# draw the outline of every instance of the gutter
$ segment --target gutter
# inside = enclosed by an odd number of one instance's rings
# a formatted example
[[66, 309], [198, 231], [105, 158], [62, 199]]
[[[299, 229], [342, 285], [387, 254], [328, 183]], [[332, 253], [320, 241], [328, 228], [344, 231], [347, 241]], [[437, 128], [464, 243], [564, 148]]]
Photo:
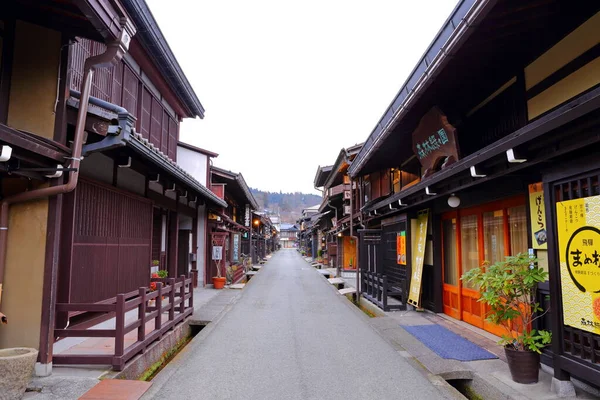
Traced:
[[[461, 0], [434, 39], [411, 73], [394, 99], [378, 122], [361, 150], [355, 159], [354, 165], [350, 167], [348, 173], [351, 177], [355, 178], [374, 152], [379, 149], [392, 130], [407, 113], [415, 101], [421, 96], [452, 57], [454, 52], [465, 42], [473, 31], [473, 27], [480, 22], [495, 5], [498, 0]], [[455, 19], [460, 19], [457, 25]]]
[[[84, 66], [81, 100], [76, 121], [74, 139], [69, 168], [73, 169], [66, 184], [57, 185], [19, 193], [3, 199], [0, 204], [0, 308], [1, 304], [2, 287], [6, 261], [9, 214], [10, 205], [37, 200], [73, 191], [77, 186], [79, 174], [79, 168], [82, 157], [82, 152], [85, 124], [94, 73], [97, 68], [110, 67], [119, 61], [127, 50], [131, 39], [130, 34], [124, 30], [119, 41], [109, 43], [104, 53], [86, 59]], [[7, 323], [7, 317], [0, 312], [1, 323]]]

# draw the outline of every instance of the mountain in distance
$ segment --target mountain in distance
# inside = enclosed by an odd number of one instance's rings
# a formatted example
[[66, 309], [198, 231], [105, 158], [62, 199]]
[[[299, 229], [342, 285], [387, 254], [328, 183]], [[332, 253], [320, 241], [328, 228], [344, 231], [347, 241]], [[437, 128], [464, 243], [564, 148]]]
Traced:
[[303, 209], [316, 205], [321, 204], [322, 200], [321, 196], [313, 194], [309, 194], [298, 192], [291, 193], [275, 192], [262, 191], [258, 189], [250, 188], [251, 192], [259, 205], [260, 210], [266, 210], [272, 214], [280, 214], [282, 223], [295, 223], [300, 216]]

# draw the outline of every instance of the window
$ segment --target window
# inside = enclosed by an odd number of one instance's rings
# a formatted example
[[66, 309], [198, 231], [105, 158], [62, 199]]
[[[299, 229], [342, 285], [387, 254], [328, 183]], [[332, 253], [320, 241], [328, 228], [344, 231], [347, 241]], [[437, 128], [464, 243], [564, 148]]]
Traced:
[[510, 250], [512, 255], [515, 255], [519, 253], [526, 253], [528, 250], [528, 242], [527, 219], [526, 207], [523, 205], [521, 206], [512, 207], [508, 209], [510, 240]]
[[[462, 267], [462, 274], [472, 269], [480, 266], [479, 252], [478, 221], [478, 215], [468, 215], [460, 218], [461, 255]], [[466, 282], [462, 282], [465, 287], [474, 288]]]
[[457, 227], [456, 218], [443, 220], [443, 240], [444, 262], [444, 283], [456, 286], [458, 286], [458, 275], [457, 252], [458, 247], [457, 242]]
[[484, 243], [484, 260], [493, 263], [504, 260], [505, 255], [505, 248], [504, 241], [505, 237], [504, 224], [504, 210], [498, 210], [483, 213]]

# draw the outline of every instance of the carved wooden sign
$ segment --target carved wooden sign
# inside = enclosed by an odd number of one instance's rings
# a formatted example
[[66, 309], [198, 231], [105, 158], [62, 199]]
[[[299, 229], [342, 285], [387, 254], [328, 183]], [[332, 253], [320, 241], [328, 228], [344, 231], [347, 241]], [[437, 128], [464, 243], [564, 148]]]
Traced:
[[456, 138], [456, 129], [449, 123], [445, 114], [443, 114], [439, 108], [434, 107], [424, 115], [412, 135], [413, 141], [413, 150], [418, 159], [425, 170], [423, 174], [422, 178], [426, 178], [435, 172], [448, 166], [456, 162], [459, 158], [458, 144]]

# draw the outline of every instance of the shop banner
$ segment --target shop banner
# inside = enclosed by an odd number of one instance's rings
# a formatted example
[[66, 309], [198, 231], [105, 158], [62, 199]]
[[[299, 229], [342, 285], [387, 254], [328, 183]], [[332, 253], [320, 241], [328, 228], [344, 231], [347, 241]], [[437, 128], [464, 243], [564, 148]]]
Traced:
[[529, 203], [531, 227], [533, 248], [540, 250], [547, 250], [546, 218], [545, 214], [544, 195], [542, 185], [542, 183], [538, 183], [529, 185]]
[[403, 230], [397, 234], [397, 264], [404, 265], [406, 265], [406, 256], [407, 258], [406, 249], [406, 231]]
[[557, 203], [557, 225], [558, 235], [564, 324], [573, 327], [600, 335], [600, 195], [586, 198], [567, 201]]
[[410, 289], [408, 303], [416, 307], [420, 307], [421, 284], [425, 251], [427, 239], [428, 209], [419, 212], [417, 218], [417, 226], [416, 249], [413, 249], [412, 266], [412, 273], [410, 285]]

